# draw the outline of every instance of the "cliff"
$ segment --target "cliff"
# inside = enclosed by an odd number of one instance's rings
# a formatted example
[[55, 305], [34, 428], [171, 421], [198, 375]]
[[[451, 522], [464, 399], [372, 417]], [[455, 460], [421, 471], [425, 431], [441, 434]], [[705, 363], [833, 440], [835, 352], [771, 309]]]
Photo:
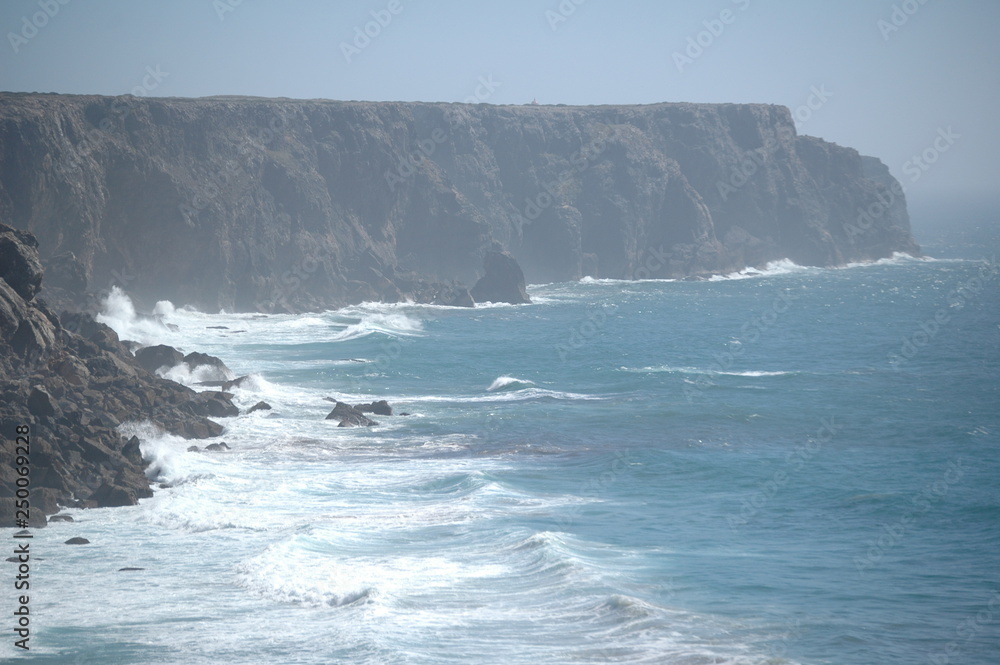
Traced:
[[0, 93], [0, 219], [35, 234], [54, 283], [76, 298], [86, 282], [92, 292], [117, 283], [146, 304], [162, 298], [211, 310], [303, 310], [371, 299], [447, 300], [455, 282], [474, 284], [488, 250], [507, 251], [518, 261], [529, 283], [574, 279], [585, 275], [620, 278], [704, 276], [788, 257], [799, 264], [830, 265], [919, 251], [911, 236], [901, 189], [882, 164], [851, 149], [796, 134], [788, 109], [776, 105], [688, 104], [582, 107], [349, 102], [246, 98], [164, 99]]

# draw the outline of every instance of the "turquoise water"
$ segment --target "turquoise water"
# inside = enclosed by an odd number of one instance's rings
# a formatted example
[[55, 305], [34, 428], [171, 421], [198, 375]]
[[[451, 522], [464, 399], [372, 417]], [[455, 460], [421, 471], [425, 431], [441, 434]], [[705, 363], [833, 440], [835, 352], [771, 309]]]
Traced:
[[[79, 521], [36, 531], [32, 651], [18, 660], [42, 663], [851, 663], [997, 663], [1000, 646], [1000, 279], [996, 264], [970, 253], [966, 258], [892, 260], [840, 269], [806, 269], [784, 262], [711, 282], [583, 282], [532, 286], [534, 304], [469, 310], [409, 305], [366, 305], [299, 317], [210, 314], [159, 306], [174, 331], [135, 319], [122, 299], [111, 302], [108, 320], [124, 337], [213, 353], [255, 379], [235, 393], [243, 408], [265, 398], [275, 409], [224, 420], [229, 454], [186, 453], [189, 443], [145, 429], [144, 451], [160, 481], [170, 485], [136, 508], [71, 511]], [[324, 395], [356, 402], [383, 398], [408, 416], [376, 417], [382, 425], [368, 430], [335, 428]], [[76, 534], [93, 544], [75, 549], [60, 544]]]

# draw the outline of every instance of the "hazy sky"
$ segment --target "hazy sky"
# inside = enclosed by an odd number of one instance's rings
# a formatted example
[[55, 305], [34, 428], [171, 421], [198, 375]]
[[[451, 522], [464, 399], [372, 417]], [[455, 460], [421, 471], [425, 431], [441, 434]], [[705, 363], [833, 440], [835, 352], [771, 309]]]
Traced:
[[904, 185], [912, 205], [944, 195], [966, 196], [995, 190], [1000, 156], [1000, 3], [996, 0], [709, 0], [703, 1], [629, 0], [361, 0], [354, 2], [274, 0], [2, 0], [0, 24], [5, 36], [0, 52], [0, 90], [179, 96], [226, 94], [368, 100], [462, 101], [473, 97], [489, 103], [598, 104], [651, 103], [666, 101], [780, 103], [796, 110], [799, 130], [882, 158]]

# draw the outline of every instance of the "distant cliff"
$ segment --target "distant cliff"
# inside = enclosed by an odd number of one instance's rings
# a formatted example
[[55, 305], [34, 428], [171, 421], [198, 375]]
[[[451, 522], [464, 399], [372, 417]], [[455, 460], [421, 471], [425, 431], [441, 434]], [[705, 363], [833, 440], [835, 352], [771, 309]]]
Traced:
[[585, 274], [616, 278], [701, 276], [788, 257], [799, 264], [830, 265], [919, 251], [912, 238], [901, 189], [881, 162], [819, 139], [796, 135], [788, 108], [768, 105], [701, 104], [577, 107], [348, 102], [247, 98], [157, 99], [0, 93], [0, 220], [35, 234], [52, 283], [80, 291], [85, 277], [92, 293], [117, 283], [148, 304], [160, 298], [211, 309], [274, 311], [326, 307], [370, 299], [446, 299], [450, 283], [474, 284], [488, 249], [507, 250], [517, 259], [529, 283], [576, 279]]

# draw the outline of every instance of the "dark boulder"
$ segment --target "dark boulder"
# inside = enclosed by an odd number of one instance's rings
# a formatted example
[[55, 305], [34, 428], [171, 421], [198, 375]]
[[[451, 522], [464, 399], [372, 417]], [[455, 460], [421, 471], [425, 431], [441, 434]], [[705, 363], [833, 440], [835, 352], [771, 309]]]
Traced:
[[137, 436], [132, 436], [122, 448], [121, 453], [127, 460], [138, 466], [142, 466], [144, 462], [140, 446], [140, 441]]
[[97, 507], [118, 507], [135, 505], [138, 500], [135, 489], [104, 483], [91, 495], [90, 500], [96, 502]]
[[205, 451], [210, 451], [215, 452], [227, 450], [231, 449], [229, 445], [225, 442], [219, 442], [210, 444], [205, 447]]
[[193, 352], [183, 357], [183, 361], [193, 370], [198, 367], [207, 367], [211, 369], [206, 374], [205, 379], [215, 381], [225, 381], [232, 380], [235, 376], [231, 370], [226, 366], [222, 360], [217, 357], [198, 352]]
[[88, 384], [91, 374], [85, 363], [81, 362], [78, 358], [68, 356], [50, 363], [49, 367], [55, 374], [73, 386], [84, 387]]
[[91, 542], [87, 539], [82, 537], [74, 537], [67, 540], [64, 544], [71, 545], [89, 544]]
[[50, 514], [58, 512], [60, 508], [59, 504], [64, 498], [61, 492], [51, 487], [35, 487], [31, 489], [30, 503], [32, 510], [36, 509], [40, 510], [43, 514]]
[[60, 514], [56, 515], [53, 515], [48, 518], [49, 523], [58, 522], [74, 522], [74, 518], [70, 515], [66, 514]]
[[201, 449], [197, 446], [196, 445], [192, 445], [187, 448], [187, 452], [200, 452]]
[[40, 386], [33, 386], [28, 397], [27, 406], [29, 411], [33, 416], [40, 417], [57, 417], [61, 414], [61, 410], [54, 399], [44, 387]]
[[531, 303], [530, 299], [526, 291], [525, 279], [521, 268], [509, 253], [492, 250], [486, 253], [484, 260], [485, 274], [477, 282], [470, 292], [476, 302], [504, 302], [512, 304]]
[[187, 439], [203, 439], [215, 437], [221, 435], [225, 429], [222, 425], [204, 417], [193, 418], [189, 417], [181, 417], [179, 418], [165, 418], [158, 422], [168, 433]]
[[261, 410], [270, 410], [273, 408], [267, 402], [263, 401], [259, 401], [259, 402], [250, 408], [246, 413], [249, 414]]
[[326, 420], [339, 420], [339, 427], [350, 427], [361, 426], [368, 427], [377, 425], [378, 423], [367, 418], [364, 414], [348, 404], [341, 402], [337, 402], [335, 408], [327, 415]]
[[388, 404], [386, 400], [380, 400], [365, 404], [359, 404], [354, 406], [354, 409], [363, 413], [373, 413], [377, 415], [389, 416], [393, 415], [392, 407]]
[[156, 345], [142, 348], [135, 352], [135, 357], [139, 365], [151, 373], [155, 374], [157, 370], [163, 367], [172, 368], [184, 361], [184, 356], [178, 351], [172, 347], [165, 345]]
[[118, 572], [128, 572], [141, 571], [145, 570], [145, 568], [139, 567], [125, 567], [118, 569]]
[[43, 357], [56, 343], [57, 329], [36, 307], [27, 311], [22, 319], [18, 321], [16, 330], [10, 340], [10, 346], [17, 355], [31, 363]]
[[220, 391], [204, 391], [193, 396], [190, 401], [190, 407], [194, 415], [198, 415], [208, 417], [229, 417], [239, 415], [239, 409], [231, 402], [232, 394]]
[[38, 257], [38, 242], [32, 234], [12, 228], [0, 223], [0, 276], [24, 301], [31, 301], [41, 288], [43, 269]]

